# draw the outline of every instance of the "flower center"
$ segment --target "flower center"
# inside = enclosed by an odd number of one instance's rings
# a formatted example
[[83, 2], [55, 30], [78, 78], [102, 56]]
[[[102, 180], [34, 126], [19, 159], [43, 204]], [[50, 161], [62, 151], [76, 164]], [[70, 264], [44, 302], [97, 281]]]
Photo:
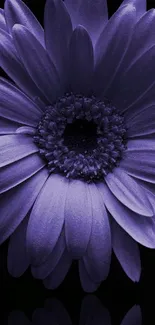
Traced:
[[70, 93], [61, 98], [51, 106], [48, 107], [39, 124], [37, 130], [34, 140], [39, 147], [39, 152], [46, 160], [48, 165], [49, 173], [57, 173], [65, 175], [67, 178], [82, 179], [88, 182], [100, 180], [102, 179], [118, 165], [123, 153], [126, 148], [126, 129], [124, 123], [124, 119], [112, 104], [107, 99], [101, 100], [93, 96], [88, 98], [81, 95], [76, 95]]
[[86, 120], [79, 119], [74, 121], [70, 124], [67, 124], [64, 133], [64, 145], [68, 147], [70, 150], [74, 150], [77, 152], [81, 153], [87, 151], [91, 152], [91, 151], [97, 147], [97, 125], [92, 121], [89, 122]]

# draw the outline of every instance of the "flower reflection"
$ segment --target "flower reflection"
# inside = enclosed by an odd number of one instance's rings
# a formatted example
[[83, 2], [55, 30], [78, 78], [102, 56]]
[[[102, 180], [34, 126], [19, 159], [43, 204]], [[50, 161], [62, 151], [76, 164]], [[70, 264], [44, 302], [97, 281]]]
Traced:
[[[44, 308], [38, 308], [34, 311], [32, 315], [32, 319], [30, 321], [27, 317], [23, 312], [19, 311], [15, 311], [11, 312], [8, 318], [8, 325], [40, 325], [44, 324], [49, 325], [72, 325], [73, 323], [67, 311], [63, 305], [59, 300], [53, 298], [45, 301]], [[109, 313], [108, 309], [103, 306], [99, 299], [92, 295], [84, 297], [81, 307], [79, 319], [79, 325], [112, 325], [110, 313]], [[120, 324], [123, 325], [142, 325], [142, 316], [140, 307], [138, 305], [134, 305], [126, 314], [122, 320]]]

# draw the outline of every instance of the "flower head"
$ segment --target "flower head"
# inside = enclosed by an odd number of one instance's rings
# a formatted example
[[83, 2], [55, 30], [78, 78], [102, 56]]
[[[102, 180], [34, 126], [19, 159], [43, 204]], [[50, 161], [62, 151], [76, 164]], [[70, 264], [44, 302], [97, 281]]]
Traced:
[[146, 11], [146, 0], [125, 0], [115, 14], [108, 20], [106, 0], [95, 1], [47, 0], [45, 8], [44, 30], [26, 5], [20, 0], [5, 0], [5, 9], [0, 11], [0, 65], [14, 82], [1, 78], [0, 83], [0, 153], [0, 207], [1, 211], [0, 226], [0, 239], [1, 243], [11, 235], [8, 254], [8, 269], [13, 276], [19, 276], [30, 266], [34, 277], [44, 279], [44, 283], [47, 288], [56, 288], [64, 279], [74, 259], [79, 260], [79, 270], [82, 287], [87, 291], [94, 291], [107, 276], [109, 272], [112, 248], [125, 272], [134, 281], [139, 281], [141, 268], [139, 251], [137, 242], [149, 248], [155, 248], [155, 220], [154, 216], [155, 178], [154, 122], [155, 54], [154, 36], [155, 18], [155, 10]]

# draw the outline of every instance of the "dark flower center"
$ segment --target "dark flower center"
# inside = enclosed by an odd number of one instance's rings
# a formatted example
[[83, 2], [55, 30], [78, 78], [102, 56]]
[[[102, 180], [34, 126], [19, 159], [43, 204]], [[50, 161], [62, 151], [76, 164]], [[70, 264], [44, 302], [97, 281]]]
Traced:
[[120, 160], [123, 152], [126, 148], [126, 141], [125, 137], [126, 133], [126, 129], [124, 125], [124, 119], [112, 104], [107, 99], [101, 100], [93, 96], [88, 98], [81, 95], [76, 95], [72, 94], [67, 94], [51, 106], [48, 107], [39, 124], [34, 140], [39, 147], [40, 154], [45, 158], [48, 164], [49, 173], [57, 173], [65, 175], [68, 178], [83, 179], [89, 182], [103, 179], [116, 166], [118, 166]]
[[70, 150], [74, 150], [77, 152], [81, 153], [85, 151], [90, 151], [96, 148], [97, 146], [97, 125], [92, 121], [89, 122], [86, 120], [79, 119], [70, 124], [67, 124], [64, 133], [64, 145], [68, 147]]

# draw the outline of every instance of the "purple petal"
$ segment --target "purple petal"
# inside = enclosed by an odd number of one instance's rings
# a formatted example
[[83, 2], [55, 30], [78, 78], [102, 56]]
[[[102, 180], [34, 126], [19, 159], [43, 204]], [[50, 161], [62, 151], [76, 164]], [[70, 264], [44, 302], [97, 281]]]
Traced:
[[90, 293], [96, 291], [100, 285], [100, 283], [96, 283], [92, 281], [92, 280], [89, 276], [88, 274], [84, 263], [83, 260], [79, 260], [79, 272], [81, 284], [82, 287], [85, 292]]
[[135, 102], [142, 96], [144, 96], [144, 93], [148, 91], [152, 86], [154, 84], [155, 64], [154, 66], [155, 54], [155, 46], [153, 45], [150, 49], [146, 51], [143, 55], [132, 64], [129, 66], [125, 73], [121, 78], [119, 82], [119, 92], [118, 90], [114, 96], [113, 101], [114, 105], [124, 112], [128, 110], [130, 106], [131, 105]]
[[28, 126], [21, 126], [17, 128], [16, 133], [17, 134], [22, 134], [34, 136], [36, 133], [36, 129], [32, 127]]
[[62, 0], [47, 0], [45, 7], [45, 16], [44, 20], [45, 28], [45, 40], [48, 53], [56, 67], [59, 72], [60, 77], [66, 80], [68, 73], [69, 47], [69, 43], [72, 32], [72, 25], [70, 17]]
[[121, 163], [120, 167], [125, 170], [128, 174], [136, 178], [146, 181], [146, 182], [155, 183], [155, 165], [154, 154], [150, 153], [148, 153], [149, 155], [149, 161], [146, 153], [137, 153], [133, 159], [133, 157], [129, 158], [129, 156], [126, 156], [126, 160], [125, 158]]
[[90, 90], [92, 83], [93, 69], [94, 61], [93, 52], [93, 48], [91, 40], [86, 30], [82, 26], [78, 26], [74, 31], [71, 38], [70, 45], [70, 71], [71, 87], [74, 92], [78, 93], [82, 93], [86, 95]]
[[135, 158], [136, 157], [135, 155], [140, 153], [141, 152], [145, 153], [146, 151], [148, 155], [155, 152], [155, 148], [154, 146], [155, 142], [154, 137], [152, 140], [151, 138], [149, 139], [145, 138], [147, 139], [139, 139], [129, 140], [127, 144], [127, 148], [126, 153], [132, 155], [133, 153]]
[[35, 103], [11, 83], [10, 82], [6, 80], [1, 78], [0, 81], [0, 116], [8, 119], [15, 122], [31, 126], [36, 126], [39, 122], [40, 117], [41, 119], [41, 114], [40, 110], [35, 104]]
[[136, 7], [137, 19], [138, 19], [145, 13], [147, 9], [147, 5], [146, 0], [124, 0], [121, 5], [122, 6], [130, 4], [132, 4]]
[[89, 240], [91, 231], [92, 221], [91, 200], [88, 185], [84, 182], [76, 180], [70, 181], [66, 198], [65, 209], [65, 229], [66, 241], [69, 252], [73, 258], [77, 259], [81, 257], [85, 254]]
[[0, 195], [0, 208], [1, 212], [0, 225], [0, 243], [4, 242], [15, 230], [25, 217], [35, 201], [47, 177], [47, 170], [45, 169], [38, 173], [29, 180], [5, 193]]
[[140, 105], [139, 110], [137, 110], [137, 114], [131, 119], [126, 118], [127, 134], [128, 138], [133, 138], [137, 136], [143, 136], [153, 134], [155, 133], [155, 126], [154, 122], [155, 118], [155, 105], [154, 103], [150, 106], [143, 109]]
[[150, 10], [146, 12], [136, 24], [134, 28], [133, 34], [127, 51], [125, 57], [123, 61], [123, 67], [124, 69], [128, 67], [131, 63], [131, 62], [135, 61], [139, 58], [145, 53], [147, 49], [151, 48], [154, 43], [154, 33], [153, 31], [155, 27], [155, 9], [150, 9]]
[[89, 187], [92, 203], [92, 215], [93, 213], [92, 229], [86, 255], [84, 255], [83, 260], [88, 273], [94, 282], [100, 282], [106, 279], [108, 275], [110, 266], [111, 258], [111, 234], [108, 216], [104, 205], [102, 201], [95, 185], [91, 184]]
[[139, 248], [137, 243], [126, 233], [113, 219], [111, 224], [112, 238], [112, 245], [114, 252], [120, 263], [124, 271], [131, 280], [135, 282], [138, 282], [140, 278], [141, 272], [141, 264]]
[[134, 306], [128, 311], [123, 320], [121, 323], [121, 325], [142, 325], [142, 314], [141, 310], [139, 306], [136, 305]]
[[59, 261], [61, 257], [64, 252], [66, 246], [65, 239], [64, 231], [62, 231], [52, 252], [48, 257], [46, 261], [42, 264], [37, 266], [32, 266], [31, 269], [32, 274], [35, 278], [42, 279], [46, 278], [55, 268]]
[[4, 135], [13, 134], [17, 131], [16, 130], [19, 126], [20, 125], [16, 123], [8, 120], [4, 118], [0, 118], [0, 135]]
[[32, 80], [22, 64], [21, 63], [11, 37], [10, 37], [8, 33], [7, 33], [1, 29], [0, 30], [0, 65], [1, 67], [8, 75], [18, 86], [20, 88], [29, 96], [33, 98], [37, 96], [43, 98], [44, 101], [44, 98], [42, 92], [40, 91]]
[[48, 179], [45, 184], [40, 193], [35, 203], [30, 216], [27, 233], [27, 240], [28, 250], [31, 257], [31, 261], [33, 265], [39, 265], [44, 262], [52, 251], [61, 233], [64, 221], [64, 209], [67, 189], [68, 185], [68, 181], [64, 178], [56, 174], [52, 174]]
[[0, 194], [7, 191], [23, 182], [34, 175], [35, 174], [45, 166], [45, 161], [42, 160], [38, 154], [32, 154], [22, 159], [2, 168], [0, 168]]
[[93, 43], [96, 43], [97, 39], [108, 20], [108, 14], [107, 1], [105, 0], [99, 1], [101, 0], [96, 0], [95, 2], [92, 0], [87, 0], [83, 1], [79, 0], [71, 1], [73, 0], [66, 0], [65, 3], [71, 16], [72, 21], [74, 29], [79, 24], [84, 26], [87, 30], [91, 37], [93, 41]]
[[67, 250], [65, 250], [59, 262], [56, 266], [52, 273], [46, 278], [43, 281], [44, 284], [47, 289], [56, 289], [63, 281], [65, 277], [68, 272], [72, 262], [71, 258]]
[[6, 31], [7, 31], [6, 23], [4, 15], [4, 11], [1, 7], [0, 10], [0, 29], [2, 29]]
[[28, 7], [26, 5], [23, 1], [19, 0], [7, 0], [5, 1], [5, 5], [4, 7], [6, 20], [8, 29], [11, 35], [12, 29], [15, 24], [21, 24], [29, 29], [43, 46], [44, 46], [44, 31], [42, 27], [39, 22]]
[[135, 21], [136, 13], [135, 7], [128, 5], [130, 6], [125, 6], [119, 9], [112, 17], [101, 34], [95, 48], [95, 59], [96, 63], [94, 79], [94, 88], [95, 94], [99, 95], [106, 96], [108, 89], [115, 78], [119, 79], [119, 73], [117, 77], [117, 71], [122, 61], [129, 43], [131, 35]]
[[98, 298], [94, 295], [87, 295], [83, 298], [82, 305], [80, 314], [80, 318], [79, 325], [89, 324], [92, 325], [111, 325], [111, 321], [109, 312], [102, 304]]
[[98, 184], [98, 189], [106, 206], [108, 210], [119, 225], [135, 240], [146, 247], [153, 248], [155, 247], [155, 235], [154, 237], [155, 229], [155, 219], [154, 217], [150, 218], [138, 215], [127, 208], [119, 201], [116, 198], [111, 192], [105, 184], [101, 183]]
[[19, 160], [29, 155], [38, 151], [38, 149], [31, 138], [27, 136], [23, 135], [7, 135], [3, 136], [0, 136], [0, 153], [1, 151], [0, 160], [0, 167], [2, 167]]
[[30, 263], [28, 255], [26, 249], [26, 235], [28, 220], [28, 215], [20, 224], [12, 235], [10, 239], [8, 250], [7, 266], [8, 268], [9, 273], [14, 277], [19, 277], [26, 271], [29, 266]]
[[105, 178], [105, 180], [109, 188], [118, 200], [130, 209], [135, 212], [142, 215], [150, 217], [154, 214], [150, 203], [144, 189], [130, 176], [123, 170], [120, 168], [115, 168], [112, 173], [109, 173]]
[[151, 204], [154, 212], [154, 216], [155, 214], [155, 188], [154, 184], [150, 183], [147, 182], [139, 179], [136, 179], [136, 180], [140, 185], [141, 186], [146, 190], [146, 193]]
[[142, 113], [143, 115], [143, 111], [144, 111], [150, 108], [148, 107], [153, 107], [154, 105], [154, 99], [155, 87], [155, 83], [153, 83], [151, 87], [144, 91], [139, 98], [136, 99], [134, 103], [132, 103], [124, 113], [124, 115], [127, 126], [131, 125], [132, 121], [137, 116]]
[[128, 174], [151, 183], [155, 183], [155, 157], [154, 144], [154, 140], [150, 139], [142, 140], [143, 139], [140, 139], [136, 140], [129, 140], [128, 143], [128, 147], [120, 163], [120, 168], [124, 169]]
[[[39, 42], [29, 30], [25, 27], [17, 24], [13, 28], [13, 35], [15, 42], [17, 50], [25, 67], [32, 79], [40, 90], [41, 90], [44, 95], [49, 101], [49, 102], [53, 102], [60, 93], [60, 84], [58, 76], [56, 69], [54, 65], [50, 59], [46, 51]], [[30, 55], [31, 52], [34, 55]]]
[[[117, 71], [117, 73], [113, 79], [113, 80], [106, 94], [106, 96], [112, 99], [113, 98], [115, 94], [119, 93], [119, 81], [122, 77], [122, 76], [131, 64], [132, 64], [144, 54], [154, 43], [154, 39], [155, 17], [155, 10], [151, 9], [143, 15], [141, 19], [135, 24], [134, 29], [133, 31], [132, 29], [132, 37], [130, 38], [130, 42], [126, 52]], [[132, 114], [132, 109], [131, 109], [126, 112], [130, 115]], [[140, 108], [141, 110], [141, 106], [140, 104]], [[137, 14], [137, 9], [136, 12]]]

